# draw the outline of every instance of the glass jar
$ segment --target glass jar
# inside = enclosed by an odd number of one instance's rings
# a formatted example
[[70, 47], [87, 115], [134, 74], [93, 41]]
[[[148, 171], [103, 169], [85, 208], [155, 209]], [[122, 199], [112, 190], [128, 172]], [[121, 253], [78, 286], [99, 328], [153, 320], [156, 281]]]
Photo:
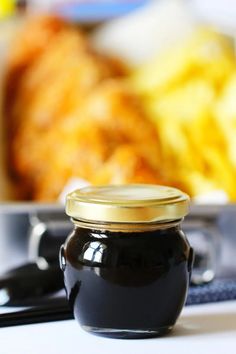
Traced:
[[104, 336], [122, 338], [140, 338], [161, 335], [169, 331], [175, 323], [185, 302], [192, 264], [192, 251], [186, 238], [181, 229], [181, 222], [188, 211], [189, 199], [187, 195], [176, 189], [168, 187], [152, 185], [125, 185], [115, 186], [88, 187], [75, 191], [67, 196], [66, 211], [74, 223], [74, 230], [68, 237], [60, 252], [60, 262], [64, 275], [64, 279], [67, 296], [75, 317], [85, 331]]

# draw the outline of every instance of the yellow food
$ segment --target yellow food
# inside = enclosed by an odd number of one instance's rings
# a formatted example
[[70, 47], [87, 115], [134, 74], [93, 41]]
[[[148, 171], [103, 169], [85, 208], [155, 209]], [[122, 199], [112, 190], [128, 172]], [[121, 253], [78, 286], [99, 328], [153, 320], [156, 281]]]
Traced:
[[230, 200], [236, 200], [236, 190], [235, 186], [236, 168], [236, 61], [233, 47], [231, 41], [211, 30], [201, 29], [195, 33], [184, 44], [171, 49], [155, 59], [139, 68], [131, 76], [131, 82], [137, 93], [141, 95], [143, 103], [149, 115], [154, 122], [160, 139], [161, 159], [166, 181], [170, 184], [178, 186], [193, 196], [198, 196], [210, 191], [219, 190], [224, 190]]
[[9, 169], [19, 192], [19, 198], [49, 201], [57, 199], [60, 193], [72, 176], [82, 178], [93, 184], [154, 183], [176, 186], [194, 197], [218, 190], [224, 191], [230, 200], [236, 201], [236, 60], [232, 42], [227, 38], [209, 29], [201, 29], [195, 33], [184, 43], [163, 53], [149, 63], [133, 70], [128, 69], [120, 60], [94, 51], [85, 35], [79, 30], [61, 20], [52, 17], [42, 16], [28, 21], [9, 52], [6, 75], [3, 106], [8, 135], [8, 153]]

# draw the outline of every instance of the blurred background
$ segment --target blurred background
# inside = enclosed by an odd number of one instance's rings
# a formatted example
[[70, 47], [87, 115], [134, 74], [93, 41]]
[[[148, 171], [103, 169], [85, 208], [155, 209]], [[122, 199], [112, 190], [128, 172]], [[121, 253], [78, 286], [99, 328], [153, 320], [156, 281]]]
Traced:
[[178, 187], [189, 194], [195, 203], [227, 203], [236, 201], [235, 179], [236, 175], [236, 64], [235, 51], [236, 7], [233, 0], [222, 1], [184, 0], [147, 0], [111, 1], [2, 0], [0, 4], [1, 115], [0, 132], [0, 200], [50, 202], [62, 201], [69, 190], [87, 184], [157, 183]]

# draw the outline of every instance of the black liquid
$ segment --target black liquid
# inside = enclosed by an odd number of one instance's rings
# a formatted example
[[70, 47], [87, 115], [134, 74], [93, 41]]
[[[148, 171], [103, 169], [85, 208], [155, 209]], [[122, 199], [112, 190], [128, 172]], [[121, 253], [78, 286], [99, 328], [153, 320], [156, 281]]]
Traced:
[[[152, 333], [160, 333], [173, 326], [184, 304], [189, 280], [190, 261], [188, 261], [190, 250], [189, 244], [181, 230], [177, 227], [173, 227], [163, 230], [140, 232], [115, 232], [92, 230], [78, 227], [65, 243], [64, 255], [66, 263], [64, 274], [67, 295], [75, 316], [84, 328], [96, 332], [100, 329], [102, 334], [108, 334], [105, 329], [125, 330], [123, 336], [132, 337], [132, 331], [148, 331]], [[142, 335], [136, 333], [137, 337]]]

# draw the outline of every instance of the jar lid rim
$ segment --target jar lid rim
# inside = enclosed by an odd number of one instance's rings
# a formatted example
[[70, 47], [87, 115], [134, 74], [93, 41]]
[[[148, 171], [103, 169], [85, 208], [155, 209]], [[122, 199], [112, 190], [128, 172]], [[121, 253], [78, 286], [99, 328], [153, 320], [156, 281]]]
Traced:
[[91, 186], [78, 189], [67, 195], [66, 206], [66, 212], [70, 217], [91, 221], [116, 222], [151, 222], [167, 220], [173, 220], [182, 218], [188, 213], [189, 203], [189, 199], [188, 195], [177, 189], [172, 187], [146, 184], [128, 184], [126, 185], [117, 185]]

